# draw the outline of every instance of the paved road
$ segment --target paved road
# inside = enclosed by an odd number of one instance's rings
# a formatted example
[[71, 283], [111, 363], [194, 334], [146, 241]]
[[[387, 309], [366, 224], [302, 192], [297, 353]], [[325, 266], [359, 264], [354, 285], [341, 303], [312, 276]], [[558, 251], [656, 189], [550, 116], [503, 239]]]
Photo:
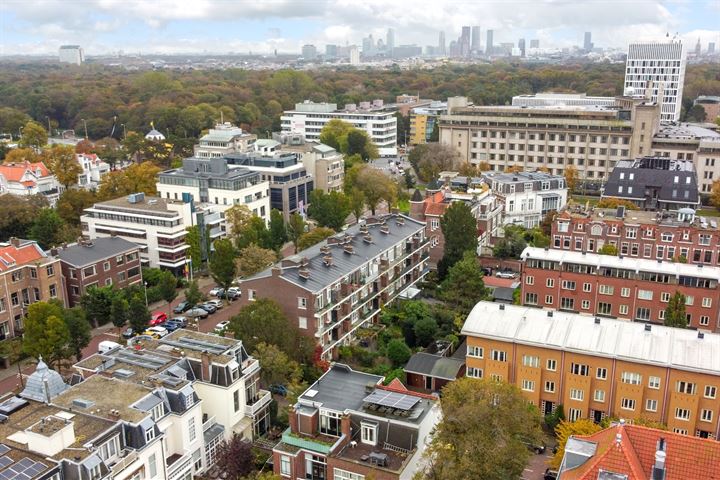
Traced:
[[[398, 172], [396, 162], [399, 158], [393, 157], [389, 158], [382, 158], [374, 160], [370, 162], [373, 168], [379, 169], [388, 175], [398, 178], [400, 175]], [[403, 169], [407, 169], [411, 168], [410, 164], [405, 160], [400, 160], [400, 165]]]
[[543, 480], [545, 471], [549, 467], [548, 463], [552, 457], [552, 447], [548, 446], [546, 452], [542, 454], [533, 454], [529, 462], [522, 475], [522, 480]]

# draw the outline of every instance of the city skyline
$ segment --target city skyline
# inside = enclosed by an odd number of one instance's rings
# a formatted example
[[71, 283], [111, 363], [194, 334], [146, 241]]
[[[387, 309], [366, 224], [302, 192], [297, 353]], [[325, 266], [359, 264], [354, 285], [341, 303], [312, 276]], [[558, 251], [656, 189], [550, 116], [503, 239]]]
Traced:
[[[494, 43], [517, 42], [519, 38], [539, 39], [542, 48], [565, 48], [583, 45], [584, 32], [591, 32], [594, 45], [601, 48], [626, 48], [630, 41], [662, 40], [666, 33], [679, 33], [685, 42], [694, 46], [699, 37], [704, 46], [711, 42], [720, 42], [720, 32], [716, 28], [720, 7], [713, 1], [662, 1], [642, 0], [624, 4], [621, 16], [611, 2], [537, 2], [517, 1], [511, 7], [502, 2], [448, 3], [426, 1], [387, 3], [371, 0], [360, 5], [352, 5], [345, 0], [292, 1], [280, 0], [259, 3], [177, 2], [161, 1], [148, 3], [131, 0], [121, 3], [116, 0], [22, 2], [11, 0], [0, 6], [0, 35], [3, 39], [0, 50], [1, 55], [31, 54], [56, 55], [61, 44], [80, 44], [88, 55], [111, 54], [120, 51], [127, 53], [273, 53], [299, 53], [303, 45], [312, 44], [320, 50], [325, 44], [359, 45], [369, 33], [375, 38], [385, 38], [388, 28], [395, 30], [395, 44], [437, 45], [439, 32], [444, 31], [448, 41], [459, 37], [463, 26], [479, 26], [482, 42], [488, 29], [494, 30]], [[77, 7], [68, 15], [68, 5]]]

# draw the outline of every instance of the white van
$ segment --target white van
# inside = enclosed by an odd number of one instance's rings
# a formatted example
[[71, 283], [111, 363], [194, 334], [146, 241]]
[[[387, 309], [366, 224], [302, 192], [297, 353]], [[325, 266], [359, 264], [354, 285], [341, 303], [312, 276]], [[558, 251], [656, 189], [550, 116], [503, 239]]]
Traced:
[[118, 343], [111, 341], [103, 341], [99, 343], [98, 349], [98, 353], [103, 354], [114, 349], [121, 347], [122, 345]]

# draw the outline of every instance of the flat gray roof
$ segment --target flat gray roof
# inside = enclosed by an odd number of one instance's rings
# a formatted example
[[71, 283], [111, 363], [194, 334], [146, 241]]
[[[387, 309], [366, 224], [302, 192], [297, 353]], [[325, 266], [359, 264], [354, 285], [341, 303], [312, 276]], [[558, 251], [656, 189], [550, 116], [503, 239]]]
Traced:
[[298, 400], [307, 404], [312, 403], [316, 407], [325, 408], [340, 412], [347, 410], [360, 411], [364, 403], [363, 400], [370, 392], [365, 387], [376, 385], [383, 380], [382, 376], [370, 374], [353, 370], [348, 366], [343, 364], [333, 364], [331, 368], [300, 396]]
[[57, 256], [64, 262], [77, 267], [96, 263], [102, 260], [116, 256], [139, 248], [137, 244], [131, 242], [119, 237], [104, 237], [102, 238], [97, 238], [84, 244], [75, 243], [59, 249]]

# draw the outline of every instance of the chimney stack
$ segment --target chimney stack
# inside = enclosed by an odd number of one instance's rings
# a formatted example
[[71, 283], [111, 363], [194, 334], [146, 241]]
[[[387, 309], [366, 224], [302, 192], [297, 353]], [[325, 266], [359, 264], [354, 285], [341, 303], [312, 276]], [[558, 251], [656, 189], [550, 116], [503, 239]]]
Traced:
[[20, 246], [20, 240], [16, 237], [11, 237], [10, 240], [10, 244], [16, 248], [19, 248]]
[[210, 381], [210, 359], [209, 354], [206, 350], [201, 353], [201, 381]]
[[652, 480], [665, 480], [666, 473], [665, 466], [666, 457], [665, 446], [665, 439], [661, 437], [658, 441], [655, 456], [655, 463], [652, 469]]
[[298, 415], [298, 414], [294, 407], [289, 407], [289, 419], [288, 417], [291, 432], [296, 434], [299, 432]]

